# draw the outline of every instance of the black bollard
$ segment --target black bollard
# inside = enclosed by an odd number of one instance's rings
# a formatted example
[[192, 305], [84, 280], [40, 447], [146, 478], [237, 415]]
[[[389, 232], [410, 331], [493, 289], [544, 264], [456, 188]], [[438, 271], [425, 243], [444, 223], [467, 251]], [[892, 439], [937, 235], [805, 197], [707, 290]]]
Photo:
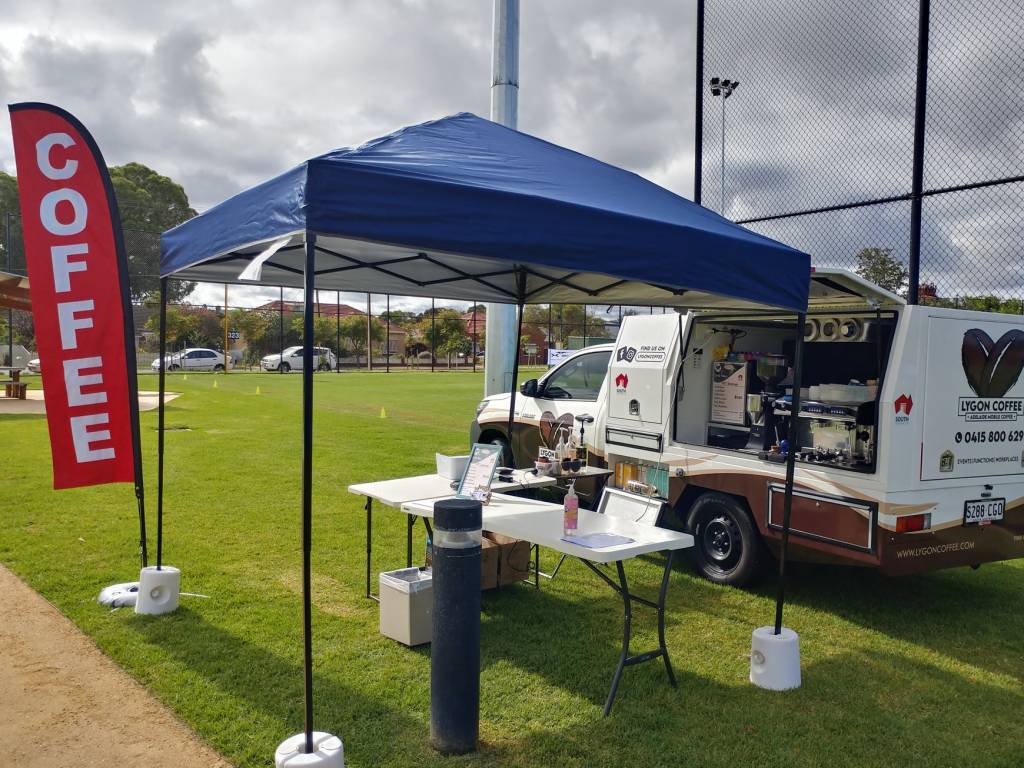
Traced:
[[480, 502], [468, 499], [449, 499], [436, 502], [434, 509], [433, 552], [433, 633], [431, 653], [431, 745], [443, 754], [464, 754], [476, 750], [479, 730], [480, 622], [480, 590], [482, 507]]

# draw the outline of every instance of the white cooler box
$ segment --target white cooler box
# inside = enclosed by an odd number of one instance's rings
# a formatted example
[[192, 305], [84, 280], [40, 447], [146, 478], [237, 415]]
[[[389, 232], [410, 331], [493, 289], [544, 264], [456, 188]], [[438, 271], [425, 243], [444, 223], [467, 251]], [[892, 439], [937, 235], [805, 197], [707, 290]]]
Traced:
[[430, 569], [413, 567], [379, 574], [380, 633], [408, 646], [414, 646], [430, 642], [432, 638], [432, 574]]

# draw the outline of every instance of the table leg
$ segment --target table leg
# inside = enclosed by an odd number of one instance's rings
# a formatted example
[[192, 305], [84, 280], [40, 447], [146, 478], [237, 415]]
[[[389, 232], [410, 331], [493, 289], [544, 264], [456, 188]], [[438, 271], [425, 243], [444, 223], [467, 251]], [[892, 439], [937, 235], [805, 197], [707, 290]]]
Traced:
[[372, 554], [372, 497], [366, 497], [365, 512], [366, 510], [366, 597], [372, 600], [379, 601], [378, 597], [372, 594], [371, 566]]
[[610, 713], [616, 694], [618, 685], [623, 671], [629, 658], [629, 649], [631, 637], [631, 597], [629, 593], [624, 568], [622, 562], [617, 560], [616, 564], [620, 585], [619, 593], [623, 599], [624, 611], [624, 619], [623, 642], [619, 661], [613, 676], [608, 696], [602, 713], [606, 716]]
[[[615, 563], [618, 577], [618, 584], [595, 564], [585, 559], [579, 559], [582, 563], [597, 575], [622, 597], [624, 609], [623, 644], [604, 709], [605, 717], [611, 711], [624, 668], [662, 657], [664, 661], [668, 678], [673, 687], [678, 687], [669, 658], [665, 640], [664, 623], [665, 605], [674, 553], [670, 551], [667, 558], [657, 602], [630, 593], [622, 560]], [[630, 656], [632, 608], [634, 602], [657, 610], [658, 618], [659, 648]]]
[[413, 529], [416, 517], [411, 514], [407, 514], [407, 563], [406, 567], [412, 567], [412, 562], [413, 534]]
[[669, 656], [665, 640], [665, 604], [675, 551], [669, 550], [664, 570], [662, 584], [659, 592], [658, 607], [658, 631], [660, 651], [665, 665], [667, 674], [673, 687], [678, 687]]

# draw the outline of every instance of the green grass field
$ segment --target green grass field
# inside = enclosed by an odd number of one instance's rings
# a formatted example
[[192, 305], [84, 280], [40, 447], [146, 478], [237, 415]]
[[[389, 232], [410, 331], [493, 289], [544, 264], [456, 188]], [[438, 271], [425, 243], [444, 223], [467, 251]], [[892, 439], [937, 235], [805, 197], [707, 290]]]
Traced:
[[[346, 493], [348, 483], [433, 471], [434, 451], [463, 451], [483, 378], [469, 373], [351, 373], [316, 376], [314, 543], [315, 723], [343, 738], [349, 766], [723, 766], [1021, 766], [1024, 756], [1024, 561], [891, 580], [861, 570], [795, 566], [785, 622], [801, 633], [804, 685], [796, 691], [770, 694], [747, 682], [750, 632], [773, 619], [772, 579], [753, 592], [718, 588], [677, 567], [669, 593], [668, 643], [680, 685], [672, 690], [657, 662], [626, 670], [611, 718], [600, 712], [621, 641], [621, 602], [579, 563], [570, 563], [538, 593], [519, 585], [483, 595], [480, 752], [463, 758], [442, 758], [429, 748], [429, 649], [406, 649], [378, 634], [376, 605], [363, 598], [365, 537], [362, 500]], [[165, 561], [183, 569], [183, 590], [211, 598], [184, 597], [177, 613], [159, 618], [103, 609], [93, 601], [102, 585], [137, 578], [137, 520], [131, 488], [119, 486], [53, 492], [45, 418], [0, 416], [0, 559], [64, 612], [104, 650], [238, 766], [270, 766], [276, 744], [302, 727], [300, 556], [300, 379], [299, 375], [170, 376], [169, 389], [184, 393], [168, 407], [168, 431]], [[390, 510], [374, 517], [375, 569], [404, 566], [404, 519]], [[155, 533], [156, 412], [142, 414], [151, 532]], [[634, 560], [628, 569], [638, 593], [654, 594], [660, 579], [660, 559]], [[637, 609], [637, 649], [656, 646], [653, 612]], [[155, 377], [144, 376], [140, 387], [155, 389]]]

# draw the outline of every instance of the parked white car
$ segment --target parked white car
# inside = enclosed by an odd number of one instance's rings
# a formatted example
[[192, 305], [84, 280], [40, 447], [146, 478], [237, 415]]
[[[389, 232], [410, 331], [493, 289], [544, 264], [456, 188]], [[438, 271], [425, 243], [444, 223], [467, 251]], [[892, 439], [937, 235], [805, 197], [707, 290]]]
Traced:
[[[293, 346], [287, 348], [280, 354], [267, 355], [261, 359], [261, 367], [267, 371], [275, 371], [280, 370], [287, 372], [294, 370], [302, 371], [303, 367], [303, 346]], [[326, 371], [333, 370], [337, 364], [337, 358], [329, 348], [323, 347], [313, 347], [314, 370]]]
[[[224, 370], [224, 356], [215, 350], [203, 348], [189, 348], [179, 352], [166, 356], [166, 370], [173, 371], [179, 370], [192, 371], [219, 371]], [[151, 363], [151, 367], [154, 371], [158, 371], [160, 367], [160, 361], [158, 357]], [[229, 357], [228, 368], [233, 368], [233, 363]]]
[[34, 358], [28, 361], [27, 367], [31, 373], [41, 373], [41, 366], [39, 358]]

